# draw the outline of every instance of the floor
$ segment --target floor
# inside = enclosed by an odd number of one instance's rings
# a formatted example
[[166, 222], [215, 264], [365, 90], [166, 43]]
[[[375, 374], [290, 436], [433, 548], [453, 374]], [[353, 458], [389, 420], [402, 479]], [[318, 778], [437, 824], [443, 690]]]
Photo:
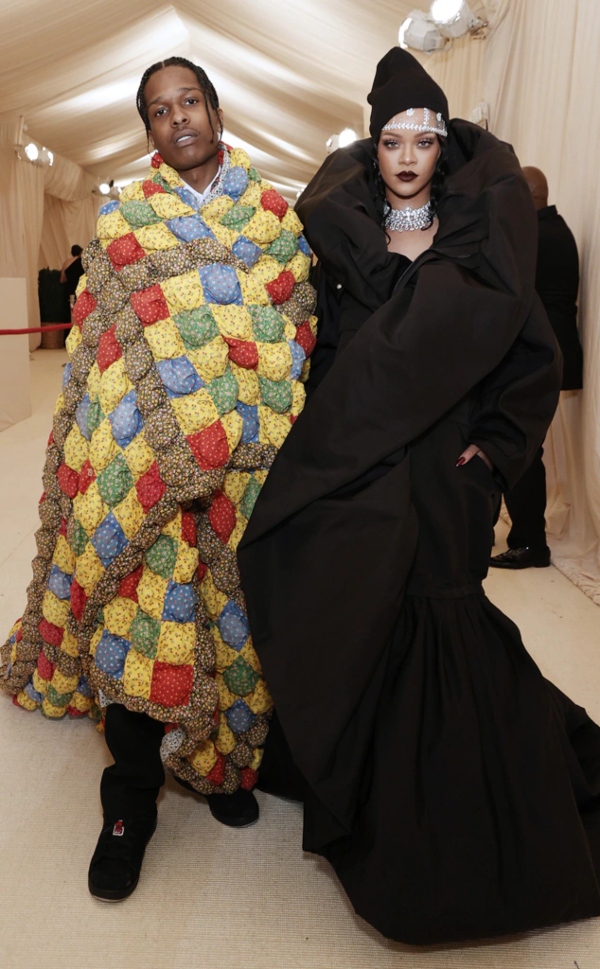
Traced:
[[[301, 852], [301, 818], [298, 806], [259, 794], [261, 823], [244, 831], [227, 830], [212, 819], [206, 806], [170, 782], [161, 796], [159, 829], [150, 844], [139, 888], [131, 899], [117, 906], [100, 903], [88, 896], [85, 873], [101, 822], [97, 791], [100, 772], [108, 760], [103, 741], [90, 722], [46, 722], [40, 715], [23, 712], [0, 695], [2, 770], [0, 774], [0, 969], [67, 969], [367, 969], [600, 969], [600, 919], [486, 945], [421, 950], [388, 943], [353, 914], [327, 864]], [[491, 598], [520, 625], [525, 641], [544, 673], [600, 720], [599, 608], [553, 567], [516, 573], [492, 572], [486, 585]], [[2, 637], [23, 608], [34, 543], [43, 453], [65, 353], [38, 350], [31, 359], [33, 417], [0, 434], [0, 633]]]

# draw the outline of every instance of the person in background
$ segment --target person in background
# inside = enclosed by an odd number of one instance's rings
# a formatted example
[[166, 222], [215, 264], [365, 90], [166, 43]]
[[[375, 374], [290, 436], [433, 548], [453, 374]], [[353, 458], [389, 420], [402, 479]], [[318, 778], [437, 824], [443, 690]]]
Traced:
[[71, 256], [62, 265], [60, 275], [60, 283], [65, 287], [66, 301], [68, 309], [69, 318], [70, 320], [71, 307], [76, 291], [79, 280], [84, 272], [81, 256], [83, 250], [81, 246], [74, 244], [71, 248]]
[[[579, 284], [579, 262], [576, 244], [572, 233], [554, 205], [548, 206], [548, 184], [545, 175], [536, 167], [524, 167], [523, 171], [537, 211], [539, 233], [536, 278], [536, 288], [552, 325], [563, 356], [562, 390], [579, 390], [583, 384], [583, 356], [577, 328], [577, 300]], [[505, 494], [505, 501], [511, 520], [512, 526], [507, 538], [508, 550], [491, 558], [490, 564], [497, 568], [520, 569], [530, 567], [546, 567], [550, 565], [550, 550], [545, 540], [546, 479], [541, 446], [528, 469], [513, 488]]]

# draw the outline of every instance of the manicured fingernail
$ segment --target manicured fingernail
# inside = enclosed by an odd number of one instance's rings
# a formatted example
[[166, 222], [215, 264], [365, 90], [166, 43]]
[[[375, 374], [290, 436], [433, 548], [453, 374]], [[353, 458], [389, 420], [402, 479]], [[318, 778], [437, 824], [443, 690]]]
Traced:
[[466, 459], [463, 455], [458, 461], [456, 466], [459, 467], [465, 464], [466, 463]]

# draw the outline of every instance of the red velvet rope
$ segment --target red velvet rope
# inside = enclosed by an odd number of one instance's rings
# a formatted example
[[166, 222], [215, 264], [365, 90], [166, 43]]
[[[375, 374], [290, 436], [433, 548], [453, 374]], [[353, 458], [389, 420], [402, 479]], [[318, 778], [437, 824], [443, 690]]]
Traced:
[[60, 324], [51, 324], [34, 328], [12, 329], [0, 329], [0, 335], [10, 335], [32, 333], [40, 333], [57, 330], [70, 329], [73, 324], [69, 323], [62, 323]]

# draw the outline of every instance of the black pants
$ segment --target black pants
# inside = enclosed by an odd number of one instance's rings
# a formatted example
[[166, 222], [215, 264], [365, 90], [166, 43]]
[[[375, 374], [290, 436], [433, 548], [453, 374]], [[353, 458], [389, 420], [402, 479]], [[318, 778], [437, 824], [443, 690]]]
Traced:
[[160, 755], [160, 747], [164, 732], [164, 723], [153, 719], [146, 714], [133, 712], [121, 704], [111, 703], [106, 710], [105, 735], [106, 741], [115, 763], [104, 770], [101, 781], [100, 792], [104, 816], [107, 822], [133, 816], [151, 816], [155, 814], [158, 794], [165, 781], [165, 775]]
[[505, 502], [512, 522], [512, 526], [507, 539], [508, 548], [528, 547], [537, 550], [546, 549], [545, 517], [546, 497], [546, 478], [544, 465], [542, 460], [543, 450], [541, 446], [532, 463], [513, 489], [505, 494]]

